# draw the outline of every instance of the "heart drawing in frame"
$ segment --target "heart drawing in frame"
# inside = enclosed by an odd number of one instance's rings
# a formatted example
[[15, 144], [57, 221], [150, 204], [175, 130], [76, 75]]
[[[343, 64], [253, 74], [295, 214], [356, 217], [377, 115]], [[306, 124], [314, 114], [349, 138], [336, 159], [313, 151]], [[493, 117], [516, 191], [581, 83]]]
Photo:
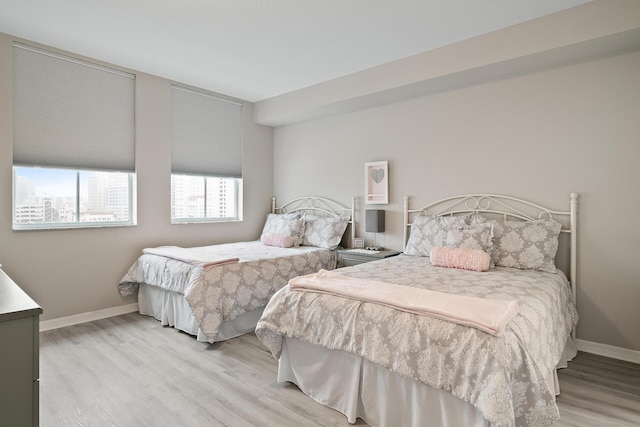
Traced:
[[380, 168], [381, 169], [375, 169], [371, 170], [371, 177], [374, 181], [376, 183], [380, 183], [384, 178], [385, 174], [384, 169]]
[[365, 204], [388, 204], [388, 184], [389, 180], [388, 161], [366, 162], [364, 174], [365, 182]]

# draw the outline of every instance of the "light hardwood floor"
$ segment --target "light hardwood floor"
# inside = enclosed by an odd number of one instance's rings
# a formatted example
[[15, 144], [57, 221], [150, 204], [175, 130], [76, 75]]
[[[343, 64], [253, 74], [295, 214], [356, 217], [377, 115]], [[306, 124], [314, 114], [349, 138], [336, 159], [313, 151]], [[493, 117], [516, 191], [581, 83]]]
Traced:
[[[253, 333], [214, 345], [199, 343], [191, 336], [163, 326], [151, 318], [134, 313], [40, 333], [40, 426], [119, 426], [194, 426], [349, 426], [344, 415], [314, 402], [291, 384], [276, 383], [276, 362]], [[560, 371], [561, 394], [558, 399], [561, 415], [560, 426], [640, 426], [640, 366], [581, 352], [568, 368]], [[367, 425], [361, 421], [356, 425]]]

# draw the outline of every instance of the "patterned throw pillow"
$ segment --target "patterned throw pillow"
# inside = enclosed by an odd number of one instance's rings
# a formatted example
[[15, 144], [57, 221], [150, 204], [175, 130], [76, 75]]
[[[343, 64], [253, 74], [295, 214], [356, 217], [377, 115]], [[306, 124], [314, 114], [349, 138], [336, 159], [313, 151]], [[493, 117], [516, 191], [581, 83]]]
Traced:
[[499, 256], [499, 250], [497, 249], [496, 236], [500, 222], [495, 220], [487, 218], [476, 212], [471, 215], [470, 222], [471, 225], [480, 224], [491, 224], [493, 227], [493, 243], [491, 255], [491, 266], [495, 267], [497, 264]]
[[268, 214], [263, 230], [261, 234], [261, 238], [267, 234], [274, 234], [287, 236], [291, 236], [293, 239], [293, 246], [298, 246], [301, 244], [304, 232], [304, 222], [300, 214], [296, 213], [290, 214]]
[[556, 273], [555, 258], [558, 247], [558, 239], [562, 225], [553, 219], [541, 219], [532, 221], [514, 221], [494, 222], [494, 249], [492, 259], [495, 259], [495, 265], [523, 269], [533, 269], [552, 273]]
[[447, 231], [444, 246], [458, 248], [481, 250], [491, 255], [493, 248], [493, 224], [489, 223], [480, 224], [468, 225], [455, 228], [451, 228]]
[[304, 235], [302, 241], [302, 245], [309, 246], [314, 246], [324, 248], [333, 248], [339, 245], [349, 221], [349, 217], [341, 215], [336, 217], [305, 216], [305, 222]]
[[442, 217], [438, 216], [416, 215], [412, 223], [409, 239], [405, 247], [404, 253], [409, 255], [429, 257], [432, 248], [438, 246], [444, 246], [447, 230], [451, 228], [461, 227], [467, 224], [468, 217], [458, 216], [446, 216]]

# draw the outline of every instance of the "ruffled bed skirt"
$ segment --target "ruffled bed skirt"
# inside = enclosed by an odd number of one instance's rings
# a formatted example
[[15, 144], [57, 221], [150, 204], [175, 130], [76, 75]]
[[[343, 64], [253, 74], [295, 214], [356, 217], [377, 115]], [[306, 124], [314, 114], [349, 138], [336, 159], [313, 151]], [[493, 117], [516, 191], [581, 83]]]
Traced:
[[[445, 391], [433, 388], [394, 373], [359, 356], [344, 352], [331, 350], [292, 338], [284, 337], [278, 369], [278, 382], [293, 382], [306, 394], [318, 402], [344, 414], [350, 423], [355, 423], [358, 417], [377, 427], [407, 426], [412, 427], [426, 426], [490, 426], [488, 422], [477, 409], [470, 404], [453, 396]], [[576, 354], [576, 347], [570, 337], [558, 367], [564, 367]], [[559, 394], [559, 384], [555, 369], [547, 380], [548, 384]]]
[[[196, 336], [197, 340], [203, 342], [208, 342], [207, 338], [201, 331], [188, 303], [182, 294], [145, 284], [140, 284], [138, 294], [138, 309], [140, 314], [149, 315], [160, 321], [162, 325], [168, 325], [192, 335]], [[214, 342], [223, 341], [254, 331], [257, 323], [263, 313], [263, 307], [244, 314], [231, 321], [222, 323]]]

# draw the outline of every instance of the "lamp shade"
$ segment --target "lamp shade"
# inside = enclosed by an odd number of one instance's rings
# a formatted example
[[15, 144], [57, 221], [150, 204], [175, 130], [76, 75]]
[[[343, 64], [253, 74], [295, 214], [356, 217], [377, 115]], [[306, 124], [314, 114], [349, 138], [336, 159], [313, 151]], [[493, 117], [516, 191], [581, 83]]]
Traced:
[[366, 232], [373, 232], [377, 233], [385, 231], [385, 210], [366, 210], [366, 221], [365, 228]]

